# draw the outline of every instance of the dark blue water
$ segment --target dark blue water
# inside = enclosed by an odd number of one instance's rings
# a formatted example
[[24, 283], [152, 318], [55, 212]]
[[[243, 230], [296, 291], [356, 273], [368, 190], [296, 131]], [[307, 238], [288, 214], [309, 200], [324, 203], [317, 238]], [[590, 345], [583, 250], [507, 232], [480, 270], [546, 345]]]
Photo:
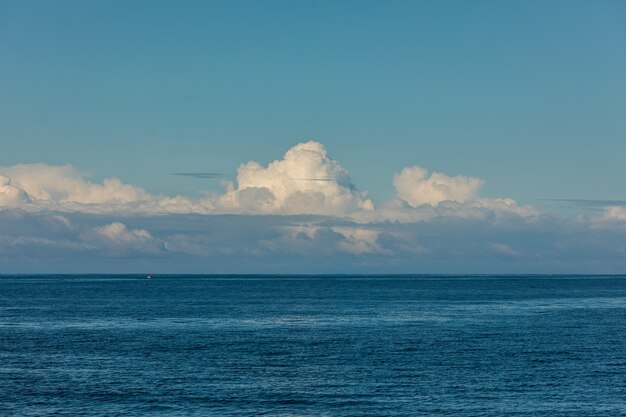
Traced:
[[244, 415], [293, 416], [408, 416], [431, 415], [480, 416], [603, 416], [626, 415], [626, 277], [191, 277], [85, 276], [0, 276], [0, 416], [84, 415], [157, 416], [221, 416]]

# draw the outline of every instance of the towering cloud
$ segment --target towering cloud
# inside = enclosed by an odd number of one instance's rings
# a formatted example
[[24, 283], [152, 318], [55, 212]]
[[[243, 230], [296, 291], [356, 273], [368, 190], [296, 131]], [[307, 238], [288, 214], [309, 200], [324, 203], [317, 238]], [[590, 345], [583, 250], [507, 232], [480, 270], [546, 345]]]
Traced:
[[225, 209], [250, 212], [296, 214], [295, 213], [340, 215], [360, 210], [372, 210], [373, 205], [363, 192], [359, 192], [352, 183], [347, 171], [336, 161], [329, 158], [325, 148], [320, 142], [310, 141], [295, 146], [288, 150], [282, 160], [277, 160], [264, 167], [256, 162], [249, 162], [239, 167], [236, 188], [232, 184], [226, 194], [219, 198], [220, 205]]

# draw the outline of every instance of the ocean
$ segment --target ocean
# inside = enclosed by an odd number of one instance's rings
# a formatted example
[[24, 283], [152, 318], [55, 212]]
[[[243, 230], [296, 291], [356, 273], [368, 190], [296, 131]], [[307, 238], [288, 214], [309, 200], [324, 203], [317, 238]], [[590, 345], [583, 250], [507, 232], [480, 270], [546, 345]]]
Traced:
[[626, 276], [156, 276], [52, 275], [0, 276], [0, 416], [353, 416], [626, 416]]

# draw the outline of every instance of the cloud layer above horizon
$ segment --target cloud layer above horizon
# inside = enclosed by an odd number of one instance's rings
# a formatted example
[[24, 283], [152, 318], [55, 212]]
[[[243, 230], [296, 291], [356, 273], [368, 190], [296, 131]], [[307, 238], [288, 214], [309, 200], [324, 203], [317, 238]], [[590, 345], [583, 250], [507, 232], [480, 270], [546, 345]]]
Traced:
[[67, 212], [137, 214], [193, 213], [202, 214], [317, 214], [335, 216], [350, 216], [376, 212], [392, 213], [388, 208], [424, 209], [429, 212], [438, 207], [446, 208], [447, 215], [464, 208], [488, 207], [494, 210], [515, 211], [519, 214], [534, 215], [532, 208], [521, 208], [512, 200], [494, 200], [480, 199], [477, 194], [484, 182], [477, 178], [461, 176], [448, 176], [439, 172], [431, 173], [419, 166], [406, 167], [393, 177], [397, 197], [394, 201], [383, 203], [378, 211], [365, 191], [360, 191], [352, 181], [346, 169], [329, 157], [324, 146], [315, 140], [295, 145], [286, 152], [282, 159], [276, 160], [265, 166], [253, 161], [240, 165], [237, 171], [236, 182], [224, 182], [224, 193], [207, 193], [204, 197], [196, 199], [184, 196], [153, 195], [138, 186], [124, 183], [116, 178], [108, 178], [99, 183], [90, 182], [83, 173], [69, 165], [23, 164], [0, 168], [0, 207], [19, 208], [29, 211], [52, 210]]
[[[391, 180], [397, 194], [393, 200], [376, 204], [352, 182], [347, 170], [329, 156], [322, 143], [311, 141], [293, 146], [280, 158], [265, 166], [253, 161], [239, 166], [235, 183], [225, 181], [223, 193], [207, 192], [203, 197], [152, 195], [140, 187], [110, 177], [99, 183], [89, 181], [83, 173], [69, 165], [21, 164], [0, 168], [0, 266], [4, 272], [65, 271], [127, 272], [158, 263], [162, 270], [188, 272], [499, 272], [574, 272], [582, 266], [597, 272], [615, 272], [626, 266], [626, 212], [623, 207], [610, 206], [598, 217], [565, 219], [545, 214], [530, 206], [521, 206], [509, 198], [483, 198], [479, 193], [485, 181], [473, 177], [432, 172], [417, 165], [402, 168]], [[79, 255], [84, 264], [70, 265], [63, 262]]]

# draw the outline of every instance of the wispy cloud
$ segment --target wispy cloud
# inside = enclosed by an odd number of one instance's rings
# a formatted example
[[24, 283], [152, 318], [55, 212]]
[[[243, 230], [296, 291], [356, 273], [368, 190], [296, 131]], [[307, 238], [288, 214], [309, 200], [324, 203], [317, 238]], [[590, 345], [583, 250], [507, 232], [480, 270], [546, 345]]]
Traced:
[[552, 198], [550, 199], [541, 199], [540, 201], [556, 202], [578, 207], [598, 207], [621, 206], [626, 206], [626, 200], [595, 199], [566, 199]]
[[224, 176], [225, 175], [219, 173], [205, 172], [176, 172], [178, 173], [174, 173], [171, 175], [188, 177], [200, 179], [212, 179], [223, 178]]

